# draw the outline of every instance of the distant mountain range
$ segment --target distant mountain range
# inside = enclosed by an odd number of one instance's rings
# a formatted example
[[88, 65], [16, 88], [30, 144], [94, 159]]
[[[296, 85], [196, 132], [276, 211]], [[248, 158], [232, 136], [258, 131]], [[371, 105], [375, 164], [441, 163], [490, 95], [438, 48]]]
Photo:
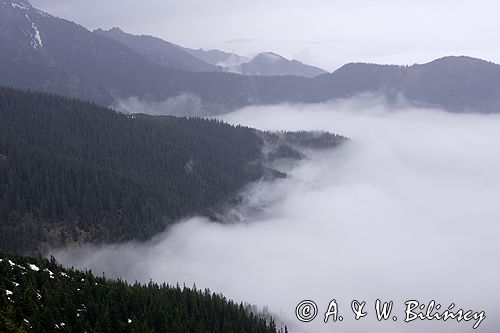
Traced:
[[117, 27], [106, 31], [101, 29], [94, 30], [96, 34], [113, 39], [129, 47], [136, 52], [145, 56], [154, 63], [164, 66], [189, 71], [221, 71], [223, 68], [205, 62], [197, 57], [192, 55], [178, 46], [158, 38], [150, 36], [137, 36], [126, 33]]
[[182, 47], [152, 36], [138, 36], [127, 33], [116, 27], [109, 30], [96, 29], [94, 32], [98, 34], [115, 40], [129, 47], [139, 54], [143, 55], [156, 64], [187, 71], [211, 71], [218, 72], [222, 71], [246, 75], [279, 76], [290, 75], [308, 77], [313, 77], [327, 73], [325, 70], [304, 64], [296, 60], [289, 60], [279, 55], [269, 52], [261, 53], [253, 58], [243, 57], [232, 53], [228, 53], [218, 50], [212, 50], [206, 51], [201, 49], [195, 50]]
[[240, 65], [251, 60], [251, 58], [249, 57], [242, 56], [232, 53], [225, 52], [220, 50], [210, 50], [196, 49], [183, 48], [185, 51], [203, 61], [207, 63], [222, 67], [229, 72], [239, 72]]
[[[135, 36], [124, 38], [109, 35], [122, 35], [122, 31], [92, 32], [74, 23], [49, 15], [34, 8], [25, 0], [2, 0], [0, 7], [0, 84], [20, 88], [44, 91], [80, 98], [108, 106], [133, 97], [140, 101], [157, 103], [181, 96], [192, 96], [200, 101], [201, 109], [193, 111], [197, 114], [213, 114], [222, 113], [253, 104], [300, 103], [314, 103], [350, 97], [369, 92], [385, 95], [389, 101], [403, 98], [417, 105], [438, 107], [454, 112], [500, 112], [500, 65], [468, 57], [445, 57], [423, 65], [403, 66], [364, 64], [348, 64], [334, 72], [320, 75], [313, 78], [297, 76], [262, 76], [294, 71], [296, 66], [309, 69], [303, 76], [314, 76], [316, 69], [302, 66], [273, 54], [264, 53], [251, 60], [240, 59], [236, 56], [218, 51], [188, 50], [153, 37]], [[232, 58], [242, 73], [262, 75], [239, 75], [225, 72], [221, 65]]]

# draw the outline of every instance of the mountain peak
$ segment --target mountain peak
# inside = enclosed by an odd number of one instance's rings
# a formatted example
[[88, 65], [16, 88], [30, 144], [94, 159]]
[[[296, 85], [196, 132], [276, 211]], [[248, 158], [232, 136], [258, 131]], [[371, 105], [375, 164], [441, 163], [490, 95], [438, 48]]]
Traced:
[[489, 64], [498, 65], [494, 63], [481, 59], [473, 57], [461, 55], [459, 56], [447, 56], [440, 58], [436, 59], [428, 64], [435, 64], [462, 65], [470, 65]]
[[52, 16], [32, 6], [30, 2], [26, 0], [0, 0], [0, 7], [5, 7], [5, 14], [9, 16], [13, 14], [16, 15], [22, 15], [23, 17], [28, 14], [39, 15], [43, 17], [48, 17]]
[[316, 67], [307, 65], [295, 60], [289, 60], [282, 56], [272, 52], [263, 52], [254, 57], [251, 61], [241, 64], [241, 74], [252, 75], [277, 76], [287, 75], [309, 77], [311, 78], [326, 73], [326, 71]]
[[190, 71], [219, 71], [217, 67], [202, 61], [185, 51], [179, 46], [166, 41], [157, 37], [142, 35], [135, 35], [128, 33], [118, 27], [114, 27], [108, 30], [96, 29], [94, 33], [114, 40], [126, 46], [135, 52], [146, 57], [152, 62], [161, 66]]
[[107, 31], [109, 31], [109, 32], [124, 33], [125, 33], [121, 28], [117, 27], [113, 27]]
[[26, 0], [0, 0], [0, 3], [3, 7], [0, 13], [0, 31], [6, 36], [8, 36], [10, 43], [15, 43], [23, 48], [27, 47], [30, 49], [38, 50], [42, 49], [44, 45], [43, 41], [44, 33], [40, 30], [41, 22], [49, 15], [35, 8]]
[[100, 28], [94, 30], [93, 32], [102, 35], [106, 35], [106, 34], [110, 35], [119, 36], [127, 35], [121, 28], [117, 27], [113, 27], [108, 30], [107, 30]]
[[287, 59], [282, 56], [272, 52], [261, 52], [263, 53], [259, 53], [254, 59], [260, 59], [270, 61], [288, 61], [288, 59]]

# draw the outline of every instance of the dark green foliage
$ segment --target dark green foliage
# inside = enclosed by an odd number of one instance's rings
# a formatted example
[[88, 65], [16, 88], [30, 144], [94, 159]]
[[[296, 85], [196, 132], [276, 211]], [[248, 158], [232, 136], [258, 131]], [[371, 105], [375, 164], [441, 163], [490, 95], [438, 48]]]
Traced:
[[164, 229], [167, 224], [179, 218], [192, 214], [203, 214], [233, 195], [249, 182], [257, 180], [264, 175], [265, 169], [259, 162], [262, 140], [254, 129], [231, 126], [216, 120], [193, 119], [139, 115], [127, 116], [91, 104], [44, 94], [35, 94], [0, 88], [0, 248], [18, 252], [39, 250], [39, 243], [60, 244], [81, 240], [104, 241], [123, 241], [133, 239], [145, 239]]
[[334, 147], [346, 142], [347, 138], [342, 136], [322, 131], [297, 131], [295, 132], [285, 131], [273, 133], [273, 132], [266, 133], [265, 140], [271, 143], [298, 147], [316, 149], [326, 149]]
[[62, 268], [53, 260], [13, 256], [0, 253], [0, 332], [96, 332], [183, 332], [188, 333], [205, 332], [266, 333], [276, 332], [275, 323], [249, 312], [246, 308], [208, 290], [202, 291], [177, 286], [173, 287], [165, 284], [159, 285], [151, 282], [147, 285], [130, 285], [122, 281], [113, 281], [100, 277], [96, 277], [90, 272], [84, 272]]
[[[296, 146], [317, 147], [334, 147], [346, 139], [330, 133], [264, 133], [247, 127], [231, 126], [220, 121], [195, 118], [158, 117], [143, 115], [125, 115], [88, 103], [40, 93], [24, 92], [0, 87], [0, 249], [18, 253], [33, 253], [44, 250], [44, 246], [58, 246], [73, 242], [113, 242], [148, 239], [176, 220], [194, 214], [213, 216], [214, 211], [233, 198], [246, 184], [264, 177], [285, 177], [283, 173], [268, 168], [263, 164], [270, 158], [303, 158], [302, 154], [295, 150]], [[264, 158], [262, 148], [269, 143], [274, 146], [276, 153], [271, 152]]]
[[284, 131], [280, 132], [267, 132], [262, 134], [262, 137], [265, 143], [266, 158], [271, 161], [278, 159], [302, 159], [307, 156], [299, 150], [312, 149], [316, 150], [321, 149], [330, 149], [342, 144], [347, 141], [347, 138], [339, 135], [321, 131], [301, 131], [295, 132]]

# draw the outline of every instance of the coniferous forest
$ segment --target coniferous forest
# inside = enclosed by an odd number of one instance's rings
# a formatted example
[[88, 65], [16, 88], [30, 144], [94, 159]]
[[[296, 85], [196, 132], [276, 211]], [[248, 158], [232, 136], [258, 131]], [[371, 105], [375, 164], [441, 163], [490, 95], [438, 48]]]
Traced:
[[[500, 183], [500, 152], [494, 142], [500, 142], [500, 41], [497, 34], [499, 1], [453, 3], [378, 1], [369, 7], [354, 1], [283, 2], [273, 1], [73, 1], [1, 0], [0, 5], [0, 333], [48, 332], [101, 333], [115, 332], [164, 333], [300, 333], [373, 331], [458, 332], [481, 327], [484, 332], [498, 332], [500, 317], [492, 315], [499, 307], [498, 268], [490, 263], [500, 261], [498, 234]], [[347, 316], [344, 309], [357, 302], [366, 320]], [[408, 244], [423, 244], [418, 251], [408, 251]], [[423, 26], [421, 16], [435, 17]], [[446, 258], [437, 264], [427, 258]]]
[[247, 182], [258, 179], [262, 173], [260, 166], [250, 164], [259, 157], [258, 140], [251, 129], [235, 128], [218, 122], [198, 119], [166, 118], [161, 119], [145, 116], [127, 116], [87, 103], [41, 94], [34, 94], [3, 89], [0, 93], [0, 112], [2, 121], [0, 125], [0, 179], [1, 244], [4, 249], [19, 252], [38, 250], [35, 240], [52, 244], [64, 244], [70, 241], [124, 241], [135, 237], [142, 240], [162, 230], [170, 222], [185, 215], [198, 213], [223, 200]]
[[262, 146], [271, 142], [281, 157], [301, 158], [300, 154], [284, 142], [294, 145], [303, 141], [305, 146], [310, 146], [312, 140], [321, 145], [335, 146], [345, 139], [332, 134], [314, 135], [304, 138], [304, 133], [265, 133], [249, 128], [225, 124], [220, 121], [196, 118], [156, 117], [145, 115], [126, 115], [89, 103], [41, 93], [22, 92], [7, 88], [0, 88], [0, 203], [0, 248], [18, 253], [41, 253], [46, 246], [57, 246], [75, 242], [115, 242], [147, 239], [178, 219], [196, 214], [210, 216], [214, 209], [220, 208], [247, 184], [263, 177], [285, 177], [283, 173], [266, 167]]
[[[263, 178], [272, 179], [288, 175], [271, 167], [273, 161], [280, 158], [303, 159], [301, 149], [334, 147], [346, 141], [344, 137], [324, 132], [264, 132], [245, 127], [228, 125], [218, 120], [152, 116], [141, 114], [121, 114], [94, 104], [47, 94], [22, 91], [0, 87], [0, 250], [21, 254], [43, 253], [46, 248], [84, 242], [107, 243], [134, 240], [146, 240], [181, 218], [197, 214], [213, 216], [227, 204], [233, 202], [245, 185]], [[0, 332], [225, 332], [278, 332], [276, 325], [271, 316], [253, 313], [251, 307], [237, 304], [211, 292], [164, 284], [130, 285], [123, 281], [113, 281], [85, 272], [62, 268], [53, 260], [0, 254]]]
[[159, 285], [151, 282], [146, 285], [136, 284], [130, 285], [122, 281], [111, 281], [101, 277], [96, 277], [91, 273], [62, 268], [53, 260], [0, 254], [0, 332], [8, 333], [31, 332], [133, 332], [141, 333], [156, 332], [202, 333], [206, 332], [237, 333], [243, 332], [262, 333], [278, 332], [274, 321], [265, 319], [242, 304], [237, 304], [208, 290], [198, 290], [179, 286]]

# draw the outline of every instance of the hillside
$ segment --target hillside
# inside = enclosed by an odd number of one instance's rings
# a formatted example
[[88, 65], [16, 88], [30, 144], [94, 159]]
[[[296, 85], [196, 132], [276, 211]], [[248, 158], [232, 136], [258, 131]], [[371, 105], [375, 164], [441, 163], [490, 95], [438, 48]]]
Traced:
[[337, 94], [344, 97], [352, 96], [354, 91], [379, 93], [386, 96], [389, 101], [403, 97], [408, 101], [416, 105], [438, 107], [453, 112], [473, 112], [496, 113], [500, 112], [500, 65], [479, 59], [462, 56], [451, 56], [441, 58], [426, 64], [417, 64], [410, 66], [382, 65], [359, 63], [347, 64], [333, 73], [320, 76], [315, 79], [319, 85], [328, 87]]
[[43, 251], [45, 246], [55, 246], [75, 242], [117, 242], [135, 239], [144, 240], [164, 230], [166, 226], [181, 218], [197, 214], [212, 216], [249, 183], [264, 178], [285, 177], [283, 173], [266, 167], [268, 160], [263, 154], [263, 145], [272, 142], [275, 150], [284, 151], [283, 146], [287, 147], [288, 155], [282, 157], [301, 158], [293, 148], [302, 144], [309, 146], [311, 138], [321, 147], [326, 143], [330, 148], [344, 142], [344, 138], [331, 134], [297, 140], [293, 133], [284, 136], [239, 126], [230, 126], [219, 121], [194, 118], [156, 117], [143, 115], [125, 115], [88, 103], [45, 94], [24, 92], [0, 87], [0, 198], [0, 248], [18, 253]]
[[122, 281], [114, 281], [95, 276], [90, 272], [85, 272], [63, 268], [53, 260], [6, 255], [0, 252], [0, 331], [5, 333], [34, 332], [142, 332], [176, 332], [180, 333], [209, 332], [273, 333], [278, 331], [273, 320], [269, 322], [253, 313], [241, 304], [237, 304], [208, 290], [203, 291], [179, 286], [159, 285], [151, 282], [147, 285], [130, 285]]
[[221, 68], [208, 63], [204, 62], [176, 45], [155, 37], [142, 35], [138, 36], [127, 33], [116, 27], [109, 30], [98, 29], [94, 31], [96, 34], [113, 39], [127, 46], [136, 52], [145, 56], [154, 63], [164, 66], [189, 71], [221, 71]]

